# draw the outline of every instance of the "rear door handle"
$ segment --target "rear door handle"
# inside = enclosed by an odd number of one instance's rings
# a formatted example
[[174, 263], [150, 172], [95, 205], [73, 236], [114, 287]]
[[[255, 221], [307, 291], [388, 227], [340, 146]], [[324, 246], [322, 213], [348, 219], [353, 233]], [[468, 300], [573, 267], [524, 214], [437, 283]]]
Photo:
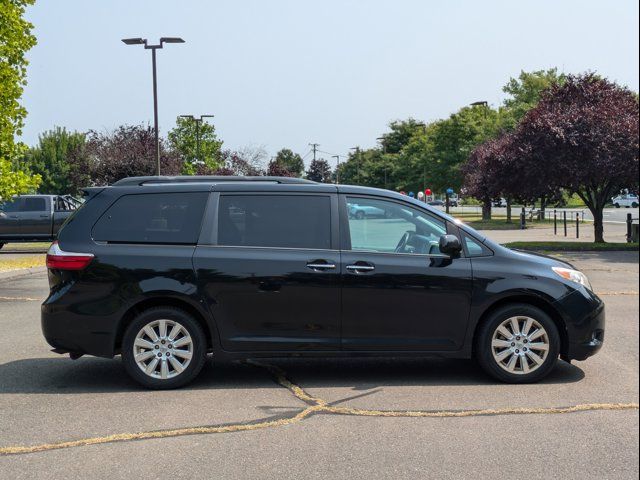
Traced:
[[368, 272], [375, 270], [375, 266], [368, 264], [353, 264], [351, 265], [347, 265], [346, 268], [348, 270], [355, 273]]
[[315, 261], [306, 264], [306, 267], [311, 269], [314, 270], [328, 270], [335, 269], [336, 265], [335, 264], [319, 261]]

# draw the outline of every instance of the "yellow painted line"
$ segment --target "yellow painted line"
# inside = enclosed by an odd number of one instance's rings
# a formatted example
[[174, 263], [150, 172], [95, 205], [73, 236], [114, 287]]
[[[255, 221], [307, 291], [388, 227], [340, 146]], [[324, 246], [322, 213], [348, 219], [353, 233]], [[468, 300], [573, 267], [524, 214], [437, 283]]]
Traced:
[[310, 405], [291, 417], [268, 421], [220, 426], [200, 426], [165, 430], [118, 434], [67, 441], [28, 446], [14, 446], [0, 447], [0, 455], [19, 455], [61, 449], [137, 440], [168, 438], [190, 435], [241, 432], [289, 425], [301, 422], [314, 413], [374, 417], [447, 418], [506, 415], [553, 414], [564, 414], [600, 410], [638, 410], [638, 403], [601, 403], [583, 404], [561, 407], [534, 407], [491, 409], [429, 411], [414, 411], [372, 410], [330, 406], [327, 401], [313, 396], [287, 378], [285, 372], [279, 367], [251, 360], [247, 363], [269, 370], [279, 384], [288, 390], [298, 399]]
[[40, 301], [43, 300], [38, 298], [24, 297], [12, 297], [0, 296], [0, 300], [9, 301]]
[[640, 293], [637, 291], [610, 291], [608, 292], [598, 292], [597, 295], [600, 296], [638, 296]]

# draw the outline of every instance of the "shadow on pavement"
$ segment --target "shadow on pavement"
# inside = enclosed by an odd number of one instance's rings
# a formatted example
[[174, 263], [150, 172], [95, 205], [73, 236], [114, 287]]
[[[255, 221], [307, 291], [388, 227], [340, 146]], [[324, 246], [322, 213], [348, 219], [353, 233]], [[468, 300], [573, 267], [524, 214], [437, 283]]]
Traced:
[[[483, 373], [473, 360], [465, 360], [376, 358], [372, 359], [271, 359], [263, 361], [281, 367], [290, 379], [306, 388], [349, 387], [356, 391], [363, 391], [386, 386], [430, 386], [493, 385], [497, 383]], [[18, 360], [0, 365], [0, 393], [39, 393], [54, 394], [107, 393], [145, 390], [128, 378], [120, 359], [113, 360], [90, 357], [84, 357], [75, 361], [65, 358], [42, 358]], [[236, 362], [207, 362], [202, 374], [184, 390], [223, 389], [280, 388], [267, 371], [258, 367]], [[540, 383], [545, 384], [560, 384], [578, 382], [584, 378], [584, 371], [573, 365], [560, 361], [553, 372]]]

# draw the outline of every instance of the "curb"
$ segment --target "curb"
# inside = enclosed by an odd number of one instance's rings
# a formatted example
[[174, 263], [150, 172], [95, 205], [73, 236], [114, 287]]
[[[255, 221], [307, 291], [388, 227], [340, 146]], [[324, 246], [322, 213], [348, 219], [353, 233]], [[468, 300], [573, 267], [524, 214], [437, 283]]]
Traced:
[[19, 277], [38, 274], [46, 271], [46, 266], [39, 266], [37, 267], [33, 267], [14, 270], [7, 271], [1, 272], [0, 270], [0, 280], [11, 279]]

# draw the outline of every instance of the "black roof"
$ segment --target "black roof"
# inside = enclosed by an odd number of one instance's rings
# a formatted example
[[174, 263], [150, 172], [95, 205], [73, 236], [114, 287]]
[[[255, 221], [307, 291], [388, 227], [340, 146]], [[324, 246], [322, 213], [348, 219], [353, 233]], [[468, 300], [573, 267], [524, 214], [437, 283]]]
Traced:
[[137, 186], [153, 184], [197, 183], [210, 183], [243, 182], [258, 182], [282, 184], [316, 184], [316, 182], [299, 178], [270, 176], [143, 176], [139, 177], [130, 177], [122, 179], [112, 184], [112, 186]]

